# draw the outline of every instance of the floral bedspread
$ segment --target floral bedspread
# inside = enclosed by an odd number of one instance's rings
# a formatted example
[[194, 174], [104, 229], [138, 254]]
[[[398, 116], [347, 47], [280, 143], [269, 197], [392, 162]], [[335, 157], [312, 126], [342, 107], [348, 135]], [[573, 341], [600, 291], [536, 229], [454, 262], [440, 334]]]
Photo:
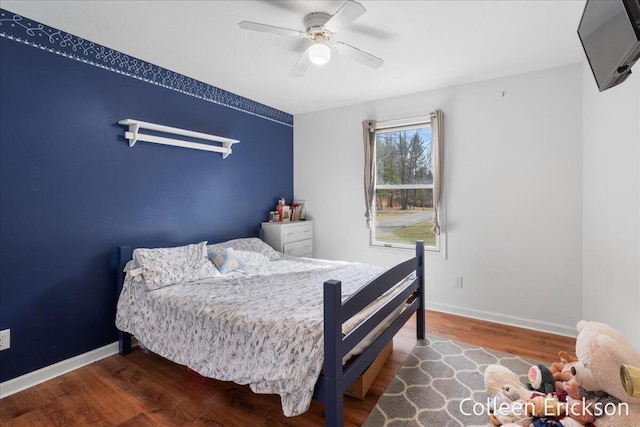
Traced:
[[356, 263], [349, 263], [282, 256], [278, 259], [249, 265], [243, 270], [219, 277], [168, 286], [150, 292], [144, 284], [127, 275], [117, 308], [116, 325], [119, 329], [130, 333], [152, 351], [177, 363], [185, 365], [205, 376], [249, 385], [255, 393], [274, 393], [280, 395], [283, 411], [286, 416], [294, 416], [305, 412], [309, 407], [315, 385], [323, 365], [323, 282], [330, 279], [342, 280], [343, 300], [368, 281], [382, 272], [385, 268]]

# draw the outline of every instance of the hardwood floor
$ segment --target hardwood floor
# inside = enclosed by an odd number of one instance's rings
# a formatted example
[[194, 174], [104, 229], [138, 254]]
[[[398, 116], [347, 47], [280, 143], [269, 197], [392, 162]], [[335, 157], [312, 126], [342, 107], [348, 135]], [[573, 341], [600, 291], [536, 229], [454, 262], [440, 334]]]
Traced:
[[[112, 356], [39, 385], [0, 400], [0, 426], [137, 426], [178, 425], [209, 426], [324, 426], [323, 405], [313, 401], [310, 410], [301, 416], [287, 418], [282, 415], [279, 397], [274, 395], [255, 395], [248, 387], [206, 378], [156, 355], [134, 352], [126, 357]], [[547, 362], [557, 361], [557, 352], [563, 350], [572, 352], [575, 347], [575, 339], [436, 312], [427, 311], [427, 334], [461, 341]], [[364, 400], [345, 396], [345, 426], [357, 426], [361, 425], [415, 344], [415, 323], [412, 319], [395, 337], [393, 351]]]
[[563, 350], [573, 354], [575, 350], [575, 338], [557, 335], [495, 323], [462, 317], [444, 313], [427, 311], [427, 334], [460, 341], [509, 353], [549, 363], [558, 361], [558, 352]]

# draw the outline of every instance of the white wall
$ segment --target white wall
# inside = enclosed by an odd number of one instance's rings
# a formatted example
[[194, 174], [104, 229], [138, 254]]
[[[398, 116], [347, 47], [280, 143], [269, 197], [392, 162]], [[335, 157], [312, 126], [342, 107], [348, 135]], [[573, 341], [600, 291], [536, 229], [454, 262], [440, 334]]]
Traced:
[[[364, 220], [362, 119], [386, 120], [427, 114], [436, 108], [443, 109], [445, 116], [445, 176], [447, 259], [431, 254], [425, 263], [428, 307], [460, 314], [572, 335], [582, 312], [581, 217], [582, 139], [582, 70], [580, 65], [566, 67], [384, 100], [339, 109], [294, 116], [294, 197], [306, 200], [309, 214], [315, 219], [315, 255], [324, 258], [354, 260], [385, 265], [391, 265], [410, 256], [412, 252], [369, 247], [369, 231]], [[464, 276], [464, 287], [460, 290], [453, 287], [455, 274]]]
[[640, 69], [636, 71], [622, 84], [601, 93], [598, 92], [589, 68], [586, 64], [583, 68], [583, 137], [584, 141], [583, 188], [583, 260], [584, 294], [583, 311], [585, 319], [605, 322], [619, 330], [640, 350], [640, 171]]

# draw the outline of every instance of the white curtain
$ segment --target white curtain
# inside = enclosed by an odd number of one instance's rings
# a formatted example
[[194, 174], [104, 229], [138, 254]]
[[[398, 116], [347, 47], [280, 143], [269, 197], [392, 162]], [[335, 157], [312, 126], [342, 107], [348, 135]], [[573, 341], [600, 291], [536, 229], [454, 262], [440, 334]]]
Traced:
[[375, 187], [375, 132], [376, 122], [373, 120], [365, 120], [362, 122], [363, 128], [364, 156], [365, 163], [364, 166], [364, 179], [365, 201], [366, 208], [365, 215], [367, 222], [367, 227], [371, 228], [371, 221], [372, 205], [374, 197]]
[[434, 179], [433, 186], [433, 201], [434, 207], [432, 232], [439, 236], [441, 231], [440, 226], [441, 202], [443, 175], [443, 157], [444, 135], [444, 120], [442, 110], [436, 110], [432, 115], [431, 123], [432, 131]]

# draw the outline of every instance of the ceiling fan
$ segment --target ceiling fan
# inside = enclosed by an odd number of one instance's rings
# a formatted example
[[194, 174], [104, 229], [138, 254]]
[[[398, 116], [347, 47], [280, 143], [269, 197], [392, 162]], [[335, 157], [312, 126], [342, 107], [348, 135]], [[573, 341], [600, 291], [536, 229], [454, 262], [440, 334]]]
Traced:
[[366, 12], [364, 5], [352, 0], [348, 0], [332, 15], [322, 12], [313, 12], [306, 15], [302, 21], [307, 31], [302, 31], [242, 20], [239, 24], [240, 28], [250, 30], [270, 33], [300, 38], [308, 38], [312, 43], [302, 54], [289, 74], [293, 77], [302, 77], [311, 64], [323, 65], [329, 62], [332, 50], [346, 56], [374, 69], [380, 68], [383, 64], [383, 60], [346, 43], [332, 40], [339, 28], [352, 22]]

